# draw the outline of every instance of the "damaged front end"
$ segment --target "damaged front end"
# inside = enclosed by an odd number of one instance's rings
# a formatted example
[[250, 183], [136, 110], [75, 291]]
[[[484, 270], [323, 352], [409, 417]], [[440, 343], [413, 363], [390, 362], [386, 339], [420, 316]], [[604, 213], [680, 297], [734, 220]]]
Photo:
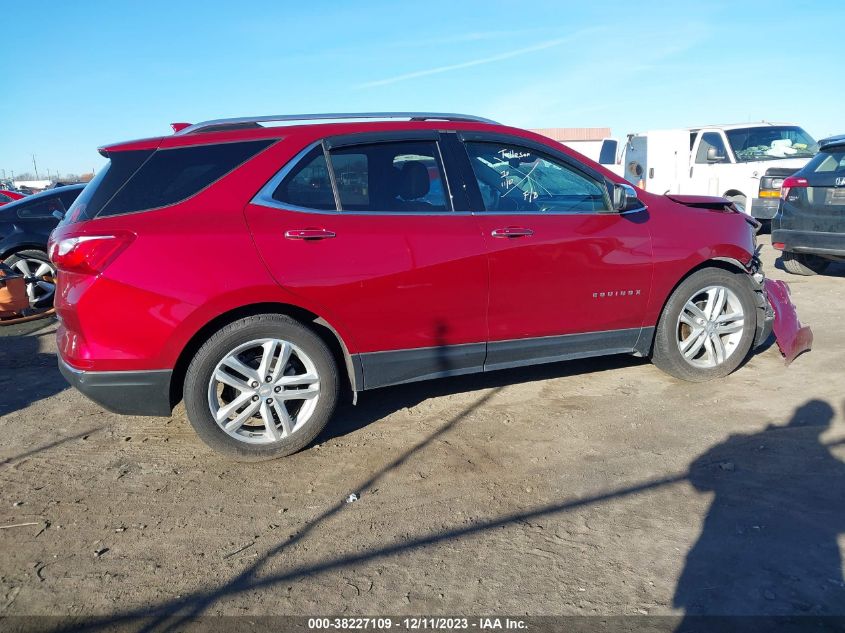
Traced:
[[774, 330], [777, 345], [787, 366], [802, 353], [812, 349], [813, 334], [809, 326], [802, 326], [798, 317], [796, 307], [791, 301], [789, 288], [785, 281], [768, 279], [764, 275], [759, 257], [755, 254], [749, 266], [750, 277], [755, 286], [755, 294], [758, 310], [757, 329], [754, 342], [755, 348], [764, 343]]

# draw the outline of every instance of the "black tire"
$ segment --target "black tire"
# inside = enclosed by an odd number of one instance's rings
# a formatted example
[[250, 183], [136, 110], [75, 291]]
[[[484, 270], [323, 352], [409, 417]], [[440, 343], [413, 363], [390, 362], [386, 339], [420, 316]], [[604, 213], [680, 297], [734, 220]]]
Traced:
[[[753, 287], [743, 273], [733, 273], [717, 268], [706, 268], [693, 273], [676, 288], [665, 305], [656, 330], [651, 360], [658, 368], [679, 379], [694, 382], [702, 382], [726, 376], [734, 371], [746, 358], [752, 346], [756, 330], [757, 311]], [[678, 319], [687, 301], [709, 286], [720, 286], [730, 289], [736, 296], [742, 307], [744, 317], [741, 336], [737, 345], [723, 362], [713, 367], [703, 368], [694, 365], [683, 356], [678, 345]]]
[[[188, 418], [200, 438], [215, 451], [238, 461], [261, 461], [286, 456], [301, 450], [313, 441], [326, 425], [334, 412], [339, 393], [338, 370], [332, 354], [324, 342], [312, 331], [294, 319], [282, 314], [261, 314], [238, 320], [220, 329], [199, 349], [188, 367], [184, 383], [183, 394]], [[216, 423], [209, 404], [209, 385], [216, 366], [226, 355], [240, 345], [261, 338], [276, 338], [292, 343], [308, 355], [316, 368], [320, 382], [320, 394], [314, 411], [302, 427], [290, 435], [270, 444], [250, 444], [233, 438]]]
[[782, 251], [781, 258], [784, 267], [787, 272], [798, 275], [810, 276], [824, 272], [828, 266], [830, 262], [818, 256], [807, 254]]
[[[19, 251], [8, 257], [3, 261], [14, 269], [19, 262], [29, 260], [45, 263], [50, 266], [51, 272], [51, 277], [55, 280], [55, 268], [50, 261], [46, 252], [34, 249], [28, 249]], [[44, 294], [43, 289], [36, 291], [37, 296], [35, 301], [30, 301], [30, 308], [40, 309], [52, 307], [55, 293], [55, 281], [52, 281], [53, 291]], [[28, 282], [27, 287], [28, 295], [32, 284]]]

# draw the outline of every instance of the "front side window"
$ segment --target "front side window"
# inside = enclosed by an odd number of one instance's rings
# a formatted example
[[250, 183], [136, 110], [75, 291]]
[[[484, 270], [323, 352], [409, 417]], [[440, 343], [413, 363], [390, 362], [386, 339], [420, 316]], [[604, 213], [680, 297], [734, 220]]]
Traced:
[[449, 210], [447, 202], [438, 148], [434, 141], [400, 141], [336, 148], [329, 152], [342, 211], [390, 212], [436, 212]]
[[505, 212], [574, 212], [589, 213], [610, 211], [611, 207], [605, 186], [595, 179], [564, 162], [518, 145], [486, 142], [466, 142], [466, 147], [486, 211]]
[[30, 219], [55, 219], [54, 212], [58, 211], [63, 214], [67, 210], [58, 196], [51, 196], [34, 200], [17, 208], [17, 214], [18, 218], [23, 220]]
[[707, 132], [702, 135], [696, 155], [696, 163], [700, 164], [729, 162], [724, 142], [720, 134], [715, 132]]
[[12, 199], [12, 198], [2, 193], [0, 193], [0, 202], [7, 203], [13, 200]]

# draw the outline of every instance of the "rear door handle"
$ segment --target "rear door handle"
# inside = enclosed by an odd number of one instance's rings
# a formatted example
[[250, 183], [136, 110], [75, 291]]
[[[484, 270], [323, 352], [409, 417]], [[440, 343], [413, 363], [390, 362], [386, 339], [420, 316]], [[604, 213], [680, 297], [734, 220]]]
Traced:
[[284, 235], [286, 239], [307, 240], [317, 240], [337, 237], [336, 233], [326, 229], [318, 228], [309, 228], [305, 229], [287, 230]]
[[530, 229], [522, 227], [505, 227], [503, 228], [496, 229], [491, 232], [491, 236], [497, 238], [514, 238], [530, 236], [534, 234], [534, 231]]

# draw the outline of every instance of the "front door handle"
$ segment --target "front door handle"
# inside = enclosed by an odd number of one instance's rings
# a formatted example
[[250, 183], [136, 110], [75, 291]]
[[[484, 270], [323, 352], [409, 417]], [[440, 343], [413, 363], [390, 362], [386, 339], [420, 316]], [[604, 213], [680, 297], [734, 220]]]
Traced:
[[530, 236], [534, 234], [534, 231], [530, 229], [522, 227], [505, 227], [503, 228], [496, 229], [491, 232], [491, 236], [497, 238], [514, 238]]
[[309, 228], [305, 229], [287, 230], [284, 235], [286, 239], [307, 240], [317, 240], [337, 237], [335, 232], [325, 229], [319, 228]]

